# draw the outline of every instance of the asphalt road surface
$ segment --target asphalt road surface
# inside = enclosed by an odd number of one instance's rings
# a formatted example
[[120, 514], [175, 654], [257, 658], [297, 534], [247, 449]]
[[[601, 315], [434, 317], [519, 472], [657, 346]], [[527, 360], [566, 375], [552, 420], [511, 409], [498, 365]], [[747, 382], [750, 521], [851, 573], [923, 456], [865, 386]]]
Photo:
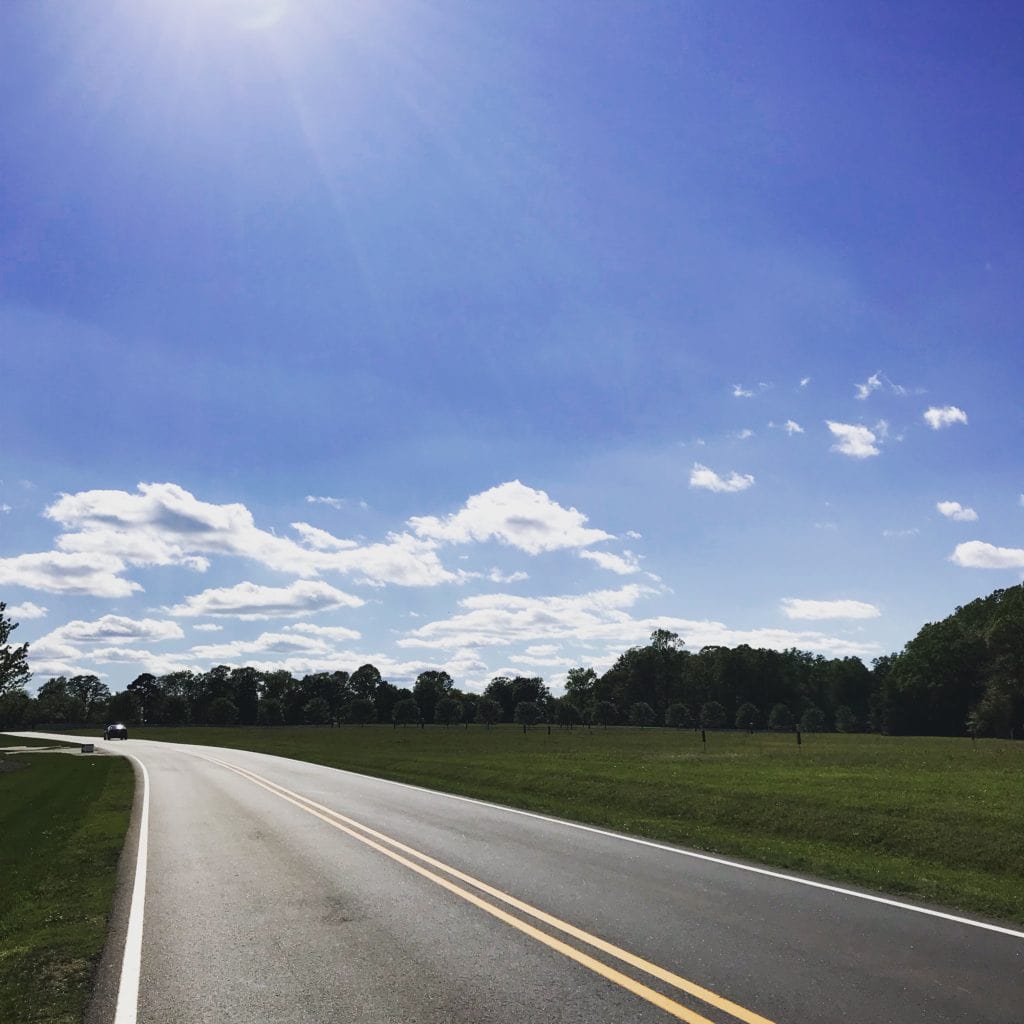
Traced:
[[148, 830], [136, 814], [131, 851], [144, 835], [145, 893], [132, 899], [133, 861], [127, 877], [105, 973], [138, 972], [137, 1008], [130, 982], [115, 1008], [116, 977], [103, 979], [96, 1013], [120, 1024], [175, 1022], [296, 1022], [436, 1024], [443, 1022], [716, 1022], [830, 1024], [849, 1022], [1016, 1024], [1024, 1020], [1024, 933], [933, 915], [782, 877], [520, 812], [273, 756], [215, 748], [132, 740], [97, 742], [97, 747], [130, 754], [148, 770]]

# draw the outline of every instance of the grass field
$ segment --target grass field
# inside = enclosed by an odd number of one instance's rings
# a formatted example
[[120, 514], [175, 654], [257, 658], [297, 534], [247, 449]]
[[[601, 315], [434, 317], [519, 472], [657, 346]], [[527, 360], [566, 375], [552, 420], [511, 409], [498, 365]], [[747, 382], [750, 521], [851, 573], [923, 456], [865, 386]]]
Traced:
[[519, 728], [339, 728], [136, 729], [132, 736], [258, 750], [473, 796], [779, 866], [1024, 923], [1024, 742], [823, 734], [807, 736], [799, 749], [793, 735], [710, 733], [706, 754], [694, 732], [627, 728], [522, 733]]
[[[127, 759], [107, 756], [88, 757], [48, 753], [0, 755], [0, 1021], [9, 1024], [77, 1024], [82, 1021], [105, 938], [115, 882], [116, 867], [128, 825], [134, 787], [134, 775]], [[26, 743], [22, 739], [0, 735], [0, 747]]]

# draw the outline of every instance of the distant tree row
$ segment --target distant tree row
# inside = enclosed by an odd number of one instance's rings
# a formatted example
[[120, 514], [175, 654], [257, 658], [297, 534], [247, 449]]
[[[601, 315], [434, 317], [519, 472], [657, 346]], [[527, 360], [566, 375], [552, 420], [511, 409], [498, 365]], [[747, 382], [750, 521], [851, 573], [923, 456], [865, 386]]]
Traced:
[[1024, 586], [1015, 586], [970, 603], [939, 623], [925, 625], [902, 652], [875, 659], [870, 669], [855, 657], [829, 659], [802, 651], [710, 646], [691, 654], [676, 633], [655, 629], [647, 645], [630, 648], [603, 675], [584, 667], [569, 670], [563, 697], [555, 698], [541, 677], [494, 677], [481, 694], [460, 691], [445, 670], [421, 671], [411, 689], [390, 684], [371, 663], [349, 671], [319, 672], [297, 678], [287, 671], [264, 672], [250, 667], [216, 666], [205, 672], [181, 671], [161, 675], [142, 674], [115, 694], [95, 675], [57, 676], [42, 684], [35, 698], [28, 694], [27, 646], [7, 643], [15, 625], [0, 612], [0, 729], [45, 724], [96, 724], [115, 719], [131, 724], [182, 725], [322, 725], [388, 723], [397, 726], [517, 723], [527, 728], [543, 721], [567, 729], [581, 724], [722, 728], [853, 732], [863, 730], [897, 734], [962, 735], [966, 731], [982, 735], [1024, 735]]

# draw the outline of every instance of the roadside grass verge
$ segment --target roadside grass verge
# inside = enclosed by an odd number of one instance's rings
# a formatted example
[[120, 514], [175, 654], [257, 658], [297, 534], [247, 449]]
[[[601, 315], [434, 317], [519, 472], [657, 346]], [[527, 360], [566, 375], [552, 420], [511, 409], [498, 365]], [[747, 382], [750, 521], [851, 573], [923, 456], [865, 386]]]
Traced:
[[74, 746], [74, 744], [55, 740], [51, 740], [33, 737], [29, 738], [0, 733], [0, 748], [16, 746], [41, 747], [47, 747]]
[[[117, 864], [128, 825], [134, 789], [133, 771], [125, 758], [110, 756], [74, 756], [52, 753], [0, 754], [0, 976], [0, 1020], [7, 1024], [78, 1024], [84, 1017], [105, 938], [115, 885]], [[0, 746], [23, 744], [22, 739], [0, 735]]]
[[137, 737], [261, 751], [466, 795], [854, 884], [1024, 924], [1024, 744], [1009, 741], [824, 734], [806, 735], [799, 749], [792, 734], [710, 733], [705, 754], [698, 735], [688, 731], [626, 728], [522, 731], [517, 727], [346, 728], [201, 728], [136, 730]]

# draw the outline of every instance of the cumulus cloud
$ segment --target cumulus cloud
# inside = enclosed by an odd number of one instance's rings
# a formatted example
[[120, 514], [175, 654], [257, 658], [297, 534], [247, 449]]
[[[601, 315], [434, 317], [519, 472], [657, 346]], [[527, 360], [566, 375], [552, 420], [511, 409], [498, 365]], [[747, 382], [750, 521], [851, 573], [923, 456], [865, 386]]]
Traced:
[[551, 499], [545, 492], [528, 487], [516, 480], [497, 486], [469, 498], [463, 509], [444, 518], [429, 516], [409, 518], [408, 524], [418, 537], [445, 543], [465, 543], [495, 540], [534, 555], [543, 552], [584, 547], [613, 537], [602, 530], [586, 527], [587, 516], [573, 508], [566, 508]]
[[939, 501], [936, 506], [939, 513], [946, 517], [956, 521], [967, 522], [973, 522], [978, 520], [978, 514], [973, 508], [962, 506], [958, 501]]
[[218, 632], [223, 630], [223, 626], [212, 623], [201, 623], [192, 625], [193, 630], [201, 632]]
[[[138, 493], [102, 490], [65, 494], [44, 513], [67, 529], [56, 541], [61, 551], [112, 559], [118, 573], [127, 565], [149, 566], [182, 565], [202, 572], [208, 567], [211, 554], [250, 559], [275, 570], [309, 578], [327, 571], [341, 572], [373, 585], [431, 586], [464, 579], [463, 575], [445, 570], [436, 553], [436, 544], [405, 534], [389, 534], [384, 542], [361, 546], [304, 523], [293, 524], [302, 543], [258, 528], [249, 510], [242, 504], [217, 505], [201, 501], [175, 483], [139, 484]], [[120, 596], [139, 585], [119, 579], [120, 592], [103, 596]]]
[[699, 488], [719, 493], [733, 493], [745, 490], [752, 486], [755, 481], [753, 476], [749, 474], [739, 474], [733, 470], [727, 478], [720, 477], [715, 471], [699, 463], [695, 463], [691, 470], [689, 483], [691, 488]]
[[621, 556], [610, 552], [600, 551], [579, 551], [579, 557], [595, 562], [600, 568], [622, 575], [630, 575], [642, 571], [637, 556], [631, 551], [625, 550]]
[[492, 582], [501, 584], [519, 582], [529, 579], [529, 574], [523, 571], [517, 571], [507, 574], [503, 574], [499, 569], [495, 567], [487, 575], [487, 579]]
[[933, 406], [924, 411], [923, 418], [932, 429], [937, 430], [959, 423], [966, 425], [968, 421], [967, 414], [961, 409], [955, 406], [937, 407]]
[[630, 646], [646, 643], [653, 629], [664, 628], [677, 632], [692, 649], [710, 645], [734, 646], [744, 644], [783, 650], [792, 646], [836, 656], [869, 656], [877, 653], [877, 645], [817, 633], [765, 628], [737, 630], [718, 622], [665, 617], [634, 617], [630, 610], [643, 598], [659, 592], [640, 584], [628, 584], [616, 590], [605, 590], [576, 595], [529, 598], [506, 594], [470, 596], [459, 601], [460, 611], [446, 619], [437, 620], [416, 628], [398, 641], [399, 646], [465, 651], [483, 647], [530, 646], [568, 641], [576, 645], [603, 645], [616, 652]]
[[8, 606], [5, 613], [8, 617], [14, 621], [29, 620], [44, 618], [48, 613], [48, 609], [31, 602], [27, 602], [17, 605]]
[[826, 421], [828, 428], [837, 439], [831, 450], [855, 458], [865, 458], [879, 454], [880, 450], [876, 445], [877, 437], [871, 430], [866, 427], [859, 425], [846, 424], [832, 421]]
[[74, 644], [103, 643], [111, 644], [144, 642], [149, 643], [180, 639], [185, 635], [179, 623], [168, 620], [146, 619], [138, 620], [111, 614], [92, 621], [75, 620], [68, 622], [54, 630], [39, 642], [54, 639]]
[[34, 590], [72, 595], [88, 595], [110, 598], [126, 597], [143, 588], [137, 583], [128, 580], [119, 575], [126, 569], [122, 558], [100, 552], [74, 553], [52, 552], [31, 553], [0, 559], [0, 585], [19, 586]]
[[1000, 547], [982, 541], [969, 541], [957, 545], [951, 558], [954, 563], [963, 567], [995, 569], [1024, 569], [1024, 549]]
[[[638, 540], [642, 539], [642, 534], [634, 530], [629, 530], [625, 532], [624, 536], [629, 539]], [[1022, 504], [1024, 504], [1024, 495], [1022, 495]]]
[[780, 609], [787, 618], [797, 620], [856, 619], [870, 619], [880, 617], [881, 611], [875, 605], [861, 601], [845, 599], [837, 600], [821, 600], [786, 598], [780, 602]]
[[783, 424], [783, 428], [787, 434], [791, 436], [804, 433], [804, 430], [796, 421], [789, 419]]
[[754, 393], [753, 391], [745, 388], [739, 384], [734, 384], [732, 387], [732, 393], [734, 397], [752, 397]]
[[217, 644], [195, 646], [188, 653], [192, 660], [203, 662], [248, 663], [254, 656], [277, 655], [325, 655], [333, 651], [332, 645], [321, 638], [282, 633], [265, 632], [254, 640], [238, 640]]
[[296, 617], [343, 607], [357, 607], [366, 603], [360, 598], [343, 592], [323, 582], [300, 580], [284, 587], [261, 586], [250, 582], [240, 583], [232, 587], [209, 589], [187, 598], [181, 603], [168, 609], [171, 614], [183, 617], [204, 616], [237, 618], [243, 620], [257, 620], [281, 617]]

